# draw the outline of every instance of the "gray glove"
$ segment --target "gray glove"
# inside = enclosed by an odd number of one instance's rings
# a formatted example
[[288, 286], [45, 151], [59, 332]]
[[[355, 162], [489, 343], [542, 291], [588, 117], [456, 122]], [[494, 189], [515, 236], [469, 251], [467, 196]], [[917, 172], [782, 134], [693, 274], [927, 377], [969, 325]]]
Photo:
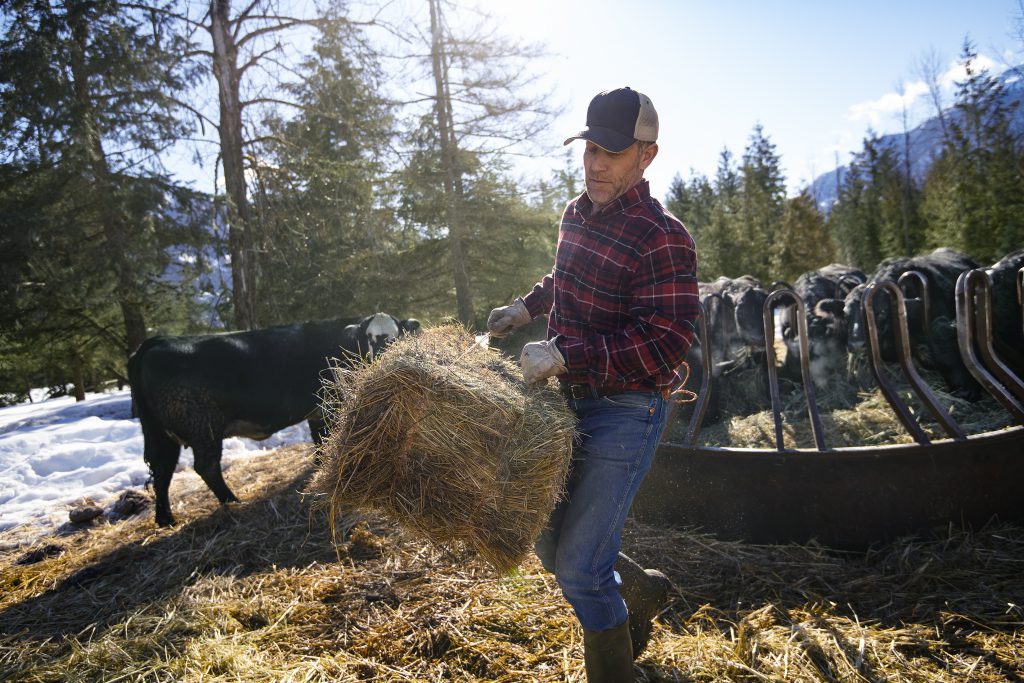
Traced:
[[564, 358], [554, 343], [554, 339], [544, 341], [534, 342], [524, 345], [521, 355], [520, 363], [525, 381], [529, 384], [533, 384], [555, 375], [561, 374], [567, 371]]
[[502, 337], [506, 335], [513, 329], [529, 323], [532, 319], [530, 314], [521, 298], [517, 298], [511, 305], [495, 308], [490, 312], [487, 322], [487, 329], [492, 337]]

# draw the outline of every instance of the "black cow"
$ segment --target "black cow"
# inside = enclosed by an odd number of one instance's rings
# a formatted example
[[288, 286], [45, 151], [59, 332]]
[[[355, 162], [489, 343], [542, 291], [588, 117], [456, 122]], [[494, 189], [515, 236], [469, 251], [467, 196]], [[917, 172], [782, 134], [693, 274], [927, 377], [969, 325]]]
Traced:
[[[701, 385], [703, 374], [703, 354], [710, 353], [711, 376], [709, 383], [710, 394], [704, 419], [704, 424], [711, 424], [721, 418], [721, 402], [724, 397], [731, 407], [746, 413], [751, 407], [746, 399], [751, 392], [734, 391], [731, 381], [745, 370], [761, 371], [764, 367], [765, 337], [764, 332], [763, 305], [768, 294], [757, 279], [748, 274], [737, 278], [720, 277], [711, 283], [698, 283], [699, 294], [707, 324], [709, 338], [707, 351], [696, 337], [686, 357], [691, 374], [686, 387], [696, 392]], [[687, 415], [691, 408], [685, 408], [682, 414]], [[744, 383], [751, 378], [743, 377]]]
[[[991, 283], [991, 312], [993, 345], [1000, 360], [1020, 378], [1024, 378], [1024, 327], [1021, 304], [1018, 299], [1017, 274], [1024, 266], [1024, 248], [1004, 257], [986, 269]], [[956, 323], [955, 318], [939, 317], [932, 321], [927, 342], [929, 362], [942, 372], [956, 375], [964, 365], [957, 344]], [[961, 380], [969, 395], [974, 386], [971, 382]]]
[[[912, 354], [924, 367], [940, 371], [947, 384], [955, 392], [966, 397], [977, 396], [978, 386], [959, 359], [955, 336], [934, 338], [937, 332], [947, 326], [949, 320], [955, 320], [955, 284], [961, 273], [978, 267], [976, 262], [966, 254], [947, 248], [939, 248], [929, 254], [910, 258], [896, 257], [884, 259], [865, 284], [854, 288], [846, 298], [844, 308], [848, 331], [847, 343], [851, 375], [858, 377], [865, 366], [865, 354], [867, 350], [867, 333], [863, 309], [863, 300], [867, 285], [880, 282], [898, 283], [900, 276], [912, 271], [920, 273], [927, 283], [929, 306], [926, 319], [923, 299], [918, 291], [910, 292], [919, 295], [905, 298], [905, 307]], [[895, 315], [888, 295], [884, 292], [875, 296], [873, 301], [881, 359], [892, 363], [898, 359], [895, 332]], [[929, 347], [929, 337], [937, 344], [942, 358], [949, 359], [948, 363], [937, 362]]]
[[154, 486], [156, 522], [163, 526], [174, 523], [167, 492], [183, 445], [193, 449], [195, 470], [222, 503], [238, 500], [224, 481], [221, 470], [222, 439], [233, 435], [261, 440], [286, 427], [308, 419], [314, 440], [321, 439], [324, 422], [318, 411], [322, 374], [334, 357], [344, 364], [374, 356], [405, 331], [417, 331], [420, 324], [413, 319], [401, 321], [379, 312], [353, 325], [345, 321], [308, 322], [245, 332], [181, 337], [155, 337], [146, 340], [127, 362], [134, 410], [140, 420], [144, 438], [144, 457], [150, 469]]
[[[865, 273], [854, 267], [834, 263], [800, 275], [793, 285], [793, 291], [801, 298], [805, 307], [808, 336], [809, 363], [812, 379], [817, 387], [825, 387], [830, 379], [845, 372], [847, 364], [847, 332], [843, 310], [845, 297], [854, 287], [866, 281]], [[784, 373], [793, 379], [801, 377], [799, 328], [795, 317], [797, 309], [794, 305], [784, 307], [780, 314], [781, 335], [786, 347]]]
[[1017, 279], [1018, 273], [1024, 266], [1024, 248], [1005, 256], [986, 270], [992, 282], [992, 310], [994, 345], [1001, 359], [1019, 378], [1024, 379], [1024, 325], [1022, 303], [1018, 298]]

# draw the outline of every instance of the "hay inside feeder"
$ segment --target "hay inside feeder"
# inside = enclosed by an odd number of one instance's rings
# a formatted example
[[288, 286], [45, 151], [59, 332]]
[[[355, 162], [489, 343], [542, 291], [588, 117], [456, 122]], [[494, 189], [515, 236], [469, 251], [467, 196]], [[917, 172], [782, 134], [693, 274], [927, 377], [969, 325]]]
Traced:
[[562, 493], [570, 459], [576, 419], [554, 387], [527, 388], [517, 366], [493, 351], [475, 343], [473, 336], [459, 325], [446, 325], [426, 329], [419, 335], [402, 337], [372, 363], [337, 369], [324, 406], [332, 421], [329, 435], [320, 448], [321, 467], [311, 486], [328, 508], [332, 529], [336, 515], [352, 509], [383, 513], [412, 533], [441, 546], [471, 547], [501, 572], [512, 569], [526, 556]]

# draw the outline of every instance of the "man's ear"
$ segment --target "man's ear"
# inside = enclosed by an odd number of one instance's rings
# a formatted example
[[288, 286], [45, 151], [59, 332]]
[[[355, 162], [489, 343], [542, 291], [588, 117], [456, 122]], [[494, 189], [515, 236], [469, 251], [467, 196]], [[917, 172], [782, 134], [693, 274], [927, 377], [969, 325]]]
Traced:
[[656, 156], [658, 152], [658, 146], [656, 142], [646, 147], [643, 153], [640, 163], [641, 170], [645, 170], [650, 164]]

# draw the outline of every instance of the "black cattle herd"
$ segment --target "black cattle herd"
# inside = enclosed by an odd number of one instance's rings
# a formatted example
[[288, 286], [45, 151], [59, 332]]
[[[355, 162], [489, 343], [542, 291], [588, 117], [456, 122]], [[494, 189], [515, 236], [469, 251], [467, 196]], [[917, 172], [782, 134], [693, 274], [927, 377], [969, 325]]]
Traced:
[[[870, 351], [864, 294], [873, 290], [870, 286], [891, 283], [904, 295], [903, 302], [912, 359], [918, 366], [939, 372], [952, 395], [974, 400], [980, 397], [982, 389], [963, 363], [957, 340], [955, 289], [960, 274], [983, 267], [964, 253], [942, 247], [924, 256], [885, 258], [871, 275], [849, 266], [834, 263], [800, 275], [794, 283], [776, 282], [766, 288], [753, 278], [723, 278], [699, 285], [702, 309], [706, 318], [711, 355], [711, 393], [705, 423], [718, 418], [717, 401], [729, 389], [725, 375], [742, 367], [758, 367], [764, 364], [766, 344], [774, 340], [774, 329], [766, 337], [763, 307], [772, 292], [781, 287], [791, 290], [803, 303], [806, 322], [809, 372], [816, 387], [825, 387], [840, 378], [863, 387], [866, 381], [867, 355]], [[984, 268], [991, 284], [993, 338], [1000, 356], [1018, 377], [1024, 377], [1024, 327], [1018, 289], [1018, 273], [1024, 266], [1024, 248]], [[777, 303], [778, 327], [785, 352], [779, 366], [780, 376], [801, 382], [799, 313], [797, 307], [783, 298]], [[892, 297], [883, 290], [872, 296], [871, 307], [880, 358], [887, 363], [897, 361], [896, 313]], [[691, 387], [700, 386], [703, 349], [698, 342], [687, 359], [695, 382]]]
[[[144, 437], [144, 457], [152, 474], [157, 524], [173, 524], [168, 489], [183, 445], [193, 449], [195, 470], [222, 503], [237, 500], [223, 479], [220, 463], [223, 437], [238, 436], [262, 439], [283, 428], [308, 419], [313, 440], [320, 441], [325, 427], [319, 394], [332, 363], [350, 365], [358, 359], [371, 359], [400, 335], [420, 330], [416, 319], [401, 320], [382, 312], [361, 319], [311, 322], [244, 332], [182, 337], [153, 337], [142, 344], [128, 364], [134, 412], [139, 417]], [[965, 397], [979, 397], [981, 389], [964, 365], [957, 345], [955, 287], [959, 274], [981, 267], [971, 257], [951, 249], [938, 249], [924, 256], [885, 259], [870, 276], [854, 267], [832, 264], [800, 275], [791, 286], [778, 281], [767, 287], [751, 276], [725, 277], [698, 286], [708, 334], [705, 345], [697, 338], [687, 359], [692, 373], [688, 388], [701, 387], [704, 353], [710, 353], [711, 391], [705, 422], [718, 418], [717, 401], [728, 388], [723, 379], [740, 368], [764, 366], [767, 345], [775, 341], [775, 330], [765, 331], [775, 312], [765, 315], [765, 301], [782, 286], [802, 300], [807, 333], [808, 361], [814, 384], [824, 386], [840, 376], [860, 381], [869, 347], [864, 315], [865, 293], [873, 283], [897, 282], [905, 293], [904, 306], [913, 357], [920, 366], [938, 371], [952, 392]], [[1019, 377], [1024, 377], [1024, 327], [1018, 292], [1018, 273], [1024, 266], [1023, 248], [1008, 255], [985, 269], [991, 284], [994, 342], [1006, 364]], [[777, 323], [786, 352], [779, 366], [780, 374], [798, 381], [801, 375], [799, 307], [779, 299]], [[871, 304], [881, 358], [886, 361], [896, 360], [893, 327], [897, 319], [889, 295], [874, 296]], [[541, 338], [546, 332], [542, 320], [527, 328], [531, 337]], [[505, 353], [517, 354], [517, 349], [501, 347]]]

